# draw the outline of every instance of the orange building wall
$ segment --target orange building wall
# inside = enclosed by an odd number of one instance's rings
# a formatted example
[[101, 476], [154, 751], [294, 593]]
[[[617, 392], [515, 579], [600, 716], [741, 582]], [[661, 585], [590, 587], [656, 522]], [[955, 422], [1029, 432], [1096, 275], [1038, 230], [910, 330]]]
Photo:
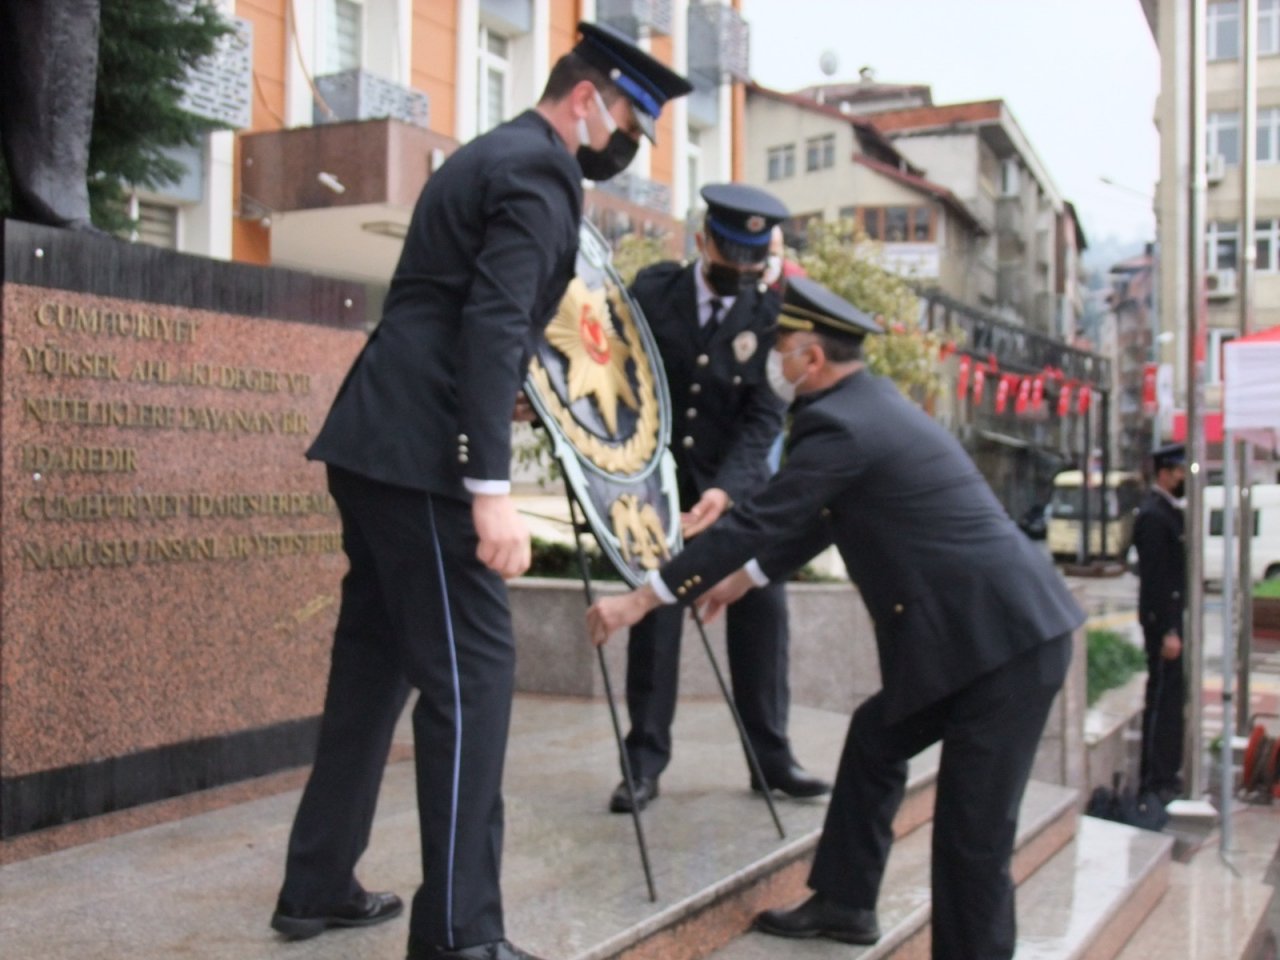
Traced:
[[576, 24], [581, 20], [579, 0], [552, 0], [550, 11], [549, 36], [549, 55], [548, 64], [553, 66], [558, 59], [572, 48], [577, 38]]
[[[251, 132], [281, 129], [284, 125], [286, 86], [286, 51], [289, 40], [286, 17], [287, 0], [239, 0], [234, 14], [251, 22], [253, 31], [253, 100]], [[232, 223], [232, 258], [237, 261], [265, 264], [270, 263], [270, 233], [255, 220], [237, 218]], [[233, 202], [237, 210], [240, 204], [240, 143], [237, 137], [234, 161], [235, 182]]]
[[414, 0], [413, 15], [410, 83], [413, 88], [425, 92], [430, 99], [429, 125], [430, 129], [456, 138], [457, 15], [455, 2], [441, 0]]
[[[657, 142], [651, 151], [650, 172], [650, 179], [669, 185], [673, 184], [674, 150], [675, 137], [674, 133], [673, 110], [664, 108], [656, 124]], [[671, 64], [673, 57], [673, 45], [670, 37], [653, 36], [651, 42], [651, 52], [654, 57], [665, 64]]]

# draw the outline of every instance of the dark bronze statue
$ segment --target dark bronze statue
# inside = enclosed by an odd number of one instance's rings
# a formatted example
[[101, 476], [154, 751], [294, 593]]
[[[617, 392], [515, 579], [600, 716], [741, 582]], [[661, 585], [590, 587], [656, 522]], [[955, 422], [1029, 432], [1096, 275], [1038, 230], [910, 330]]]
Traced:
[[98, 62], [99, 0], [3, 0], [0, 4], [0, 139], [11, 182], [13, 216], [26, 221], [75, 229], [91, 229], [87, 176]]

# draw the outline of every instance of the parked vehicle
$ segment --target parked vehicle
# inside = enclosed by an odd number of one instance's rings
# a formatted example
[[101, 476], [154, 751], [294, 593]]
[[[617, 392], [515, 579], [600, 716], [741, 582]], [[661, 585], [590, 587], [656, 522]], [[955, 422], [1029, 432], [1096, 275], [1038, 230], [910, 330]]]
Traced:
[[[1109, 471], [1104, 479], [1100, 470], [1090, 473], [1089, 498], [1089, 546], [1087, 558], [1124, 558], [1131, 544], [1134, 517], [1142, 496], [1143, 482], [1140, 474], [1128, 471]], [[1083, 471], [1070, 469], [1054, 477], [1052, 497], [1047, 508], [1047, 539], [1050, 552], [1058, 559], [1070, 560], [1078, 557], [1084, 513]], [[1106, 549], [1103, 551], [1104, 528]]]
[[[1252, 486], [1253, 519], [1250, 558], [1251, 576], [1256, 581], [1280, 577], [1280, 484], [1260, 484]], [[1221, 582], [1223, 568], [1223, 488], [1219, 486], [1207, 486], [1204, 492], [1205, 522], [1203, 574], [1206, 581]]]
[[1036, 541], [1045, 540], [1047, 535], [1047, 504], [1033, 504], [1018, 522], [1019, 527], [1029, 539]]

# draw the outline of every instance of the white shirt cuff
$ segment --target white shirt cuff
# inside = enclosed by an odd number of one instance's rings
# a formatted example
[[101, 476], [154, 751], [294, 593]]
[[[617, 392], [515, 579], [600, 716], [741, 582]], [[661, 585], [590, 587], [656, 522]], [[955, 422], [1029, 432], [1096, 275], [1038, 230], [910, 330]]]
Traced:
[[677, 598], [669, 589], [661, 578], [657, 570], [650, 570], [646, 577], [646, 581], [664, 605], [669, 605], [677, 602]]
[[762, 587], [766, 586], [771, 582], [768, 576], [764, 573], [757, 560], [753, 558], [746, 563], [743, 568], [756, 587]]
[[511, 484], [509, 480], [485, 480], [470, 478], [463, 478], [463, 484], [467, 491], [474, 495], [509, 495], [511, 491]]

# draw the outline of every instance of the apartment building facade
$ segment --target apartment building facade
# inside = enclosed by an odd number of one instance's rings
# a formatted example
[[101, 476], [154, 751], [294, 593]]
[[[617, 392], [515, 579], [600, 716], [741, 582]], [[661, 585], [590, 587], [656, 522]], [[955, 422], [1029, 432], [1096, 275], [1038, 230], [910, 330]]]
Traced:
[[658, 144], [644, 143], [627, 174], [587, 190], [586, 214], [611, 237], [634, 230], [669, 237], [677, 248], [701, 183], [741, 176], [744, 86], [749, 69], [749, 30], [739, 11], [740, 1], [715, 3], [692, 0], [247, 0], [221, 0], [220, 7], [240, 28], [235, 49], [206, 71], [205, 84], [240, 108], [224, 116], [236, 129], [211, 133], [200, 148], [182, 155], [191, 170], [183, 183], [156, 193], [138, 193], [139, 239], [217, 258], [286, 266], [378, 284], [389, 280], [416, 197], [432, 171], [461, 143], [534, 105], [554, 61], [573, 46], [579, 20], [609, 23], [694, 82], [695, 94], [672, 102], [658, 124]]
[[[1256, 83], [1255, 238], [1251, 331], [1280, 324], [1280, 0], [1256, 0], [1257, 21], [1246, 25], [1241, 0], [1208, 0], [1203, 30], [1207, 61], [1202, 80], [1207, 104], [1203, 133], [1205, 168], [1203, 259], [1206, 280], [1199, 308], [1204, 339], [1202, 374], [1206, 453], [1212, 471], [1221, 463], [1222, 345], [1240, 334], [1244, 257], [1242, 234], [1243, 62], [1244, 31], [1252, 31], [1257, 57]], [[1140, 0], [1161, 55], [1161, 87], [1154, 117], [1161, 136], [1159, 180], [1156, 191], [1159, 251], [1159, 328], [1152, 354], [1169, 386], [1157, 429], [1163, 439], [1185, 438], [1186, 369], [1189, 298], [1185, 265], [1190, 261], [1189, 196], [1191, 185], [1190, 139], [1191, 5], [1164, 0]], [[1274, 478], [1274, 465], [1263, 476]]]

